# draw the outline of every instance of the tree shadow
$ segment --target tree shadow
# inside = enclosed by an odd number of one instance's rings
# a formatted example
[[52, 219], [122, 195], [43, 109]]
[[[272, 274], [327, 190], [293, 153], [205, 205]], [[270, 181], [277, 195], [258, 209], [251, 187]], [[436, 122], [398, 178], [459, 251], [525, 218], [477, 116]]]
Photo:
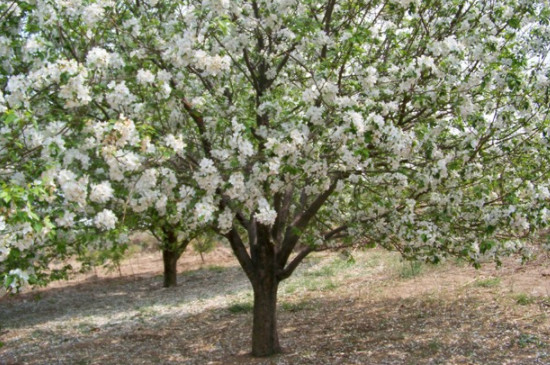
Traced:
[[218, 266], [208, 266], [200, 269], [183, 272], [178, 275], [178, 287], [162, 288], [162, 277], [158, 275], [153, 276], [106, 278], [99, 278], [63, 287], [31, 292], [11, 297], [7, 296], [0, 298], [0, 328], [7, 330], [17, 328], [34, 326], [64, 318], [103, 317], [107, 318], [127, 312], [138, 311], [154, 306], [177, 307], [185, 307], [186, 304], [197, 301], [206, 301], [216, 297], [221, 297], [251, 289], [249, 283], [241, 268], [234, 266], [223, 267]]

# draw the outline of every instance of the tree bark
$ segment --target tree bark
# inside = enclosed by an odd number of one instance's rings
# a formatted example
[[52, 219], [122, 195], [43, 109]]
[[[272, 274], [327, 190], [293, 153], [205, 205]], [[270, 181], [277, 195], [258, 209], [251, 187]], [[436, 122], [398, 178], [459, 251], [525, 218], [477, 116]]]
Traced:
[[276, 309], [277, 303], [277, 297], [278, 283], [274, 277], [273, 280], [265, 281], [253, 285], [254, 293], [253, 323], [252, 344], [252, 355], [258, 357], [270, 356], [281, 352], [281, 348], [279, 343], [277, 327], [277, 313]]
[[251, 281], [254, 293], [253, 323], [252, 338], [252, 355], [258, 357], [270, 356], [281, 352], [281, 348], [279, 343], [277, 327], [277, 293], [279, 281], [277, 278], [277, 264], [275, 248], [271, 239], [268, 227], [258, 224], [254, 222], [249, 229], [249, 239], [251, 243], [251, 257], [255, 267], [254, 276]]
[[176, 252], [170, 250], [163, 249], [162, 253], [163, 255], [164, 271], [164, 278], [163, 287], [173, 287], [177, 286], [177, 263], [180, 256], [181, 255]]

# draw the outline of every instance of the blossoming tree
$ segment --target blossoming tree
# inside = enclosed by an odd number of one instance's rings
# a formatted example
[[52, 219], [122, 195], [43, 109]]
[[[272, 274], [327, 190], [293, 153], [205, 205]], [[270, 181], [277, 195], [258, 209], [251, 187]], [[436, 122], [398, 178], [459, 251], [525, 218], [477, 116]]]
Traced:
[[[3, 73], [4, 105], [21, 113], [31, 109], [39, 126], [61, 121], [66, 146], [56, 145], [55, 164], [42, 175], [57, 187], [61, 204], [56, 217], [58, 226], [69, 228], [78, 220], [114, 236], [134, 219], [176, 227], [182, 240], [205, 229], [215, 230], [229, 242], [254, 291], [252, 354], [262, 356], [280, 352], [276, 316], [277, 288], [309, 253], [332, 246], [363, 241], [399, 251], [407, 258], [437, 262], [449, 255], [466, 257], [473, 263], [523, 249], [522, 239], [548, 222], [548, 162], [547, 158], [549, 11], [545, 1], [405, 0], [297, 1], [293, 0], [115, 1], [35, 1], [31, 3], [16, 3], [20, 28], [12, 36], [25, 39], [26, 68]], [[9, 64], [13, 44], [3, 41], [3, 62]]]

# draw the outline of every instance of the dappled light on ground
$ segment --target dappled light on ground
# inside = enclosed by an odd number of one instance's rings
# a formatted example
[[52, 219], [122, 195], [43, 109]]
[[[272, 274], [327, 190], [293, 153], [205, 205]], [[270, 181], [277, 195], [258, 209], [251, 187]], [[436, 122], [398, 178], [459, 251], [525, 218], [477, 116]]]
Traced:
[[161, 289], [158, 277], [120, 278], [43, 291], [18, 298], [5, 298], [0, 302], [1, 336], [0, 363], [15, 364], [119, 364], [122, 358], [133, 364], [169, 363], [180, 364], [520, 364], [550, 364], [549, 323], [550, 297], [547, 279], [548, 263], [543, 260], [522, 267], [511, 261], [501, 271], [489, 266], [480, 271], [455, 263], [435, 267], [423, 266], [412, 272], [394, 254], [373, 250], [353, 254], [357, 262], [349, 262], [337, 254], [326, 254], [312, 257], [280, 290], [279, 311], [279, 328], [284, 354], [266, 359], [254, 359], [249, 356], [251, 323], [251, 289], [243, 273], [235, 266], [210, 266], [180, 275], [180, 285], [174, 289]]

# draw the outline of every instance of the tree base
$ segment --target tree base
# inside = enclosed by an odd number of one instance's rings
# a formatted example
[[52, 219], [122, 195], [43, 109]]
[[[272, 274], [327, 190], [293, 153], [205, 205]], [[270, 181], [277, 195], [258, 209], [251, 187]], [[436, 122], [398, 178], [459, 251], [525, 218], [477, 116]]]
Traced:
[[283, 349], [279, 346], [279, 347], [269, 352], [256, 354], [253, 352], [249, 353], [250, 356], [254, 358], [266, 358], [273, 357], [284, 354], [285, 353]]
[[163, 251], [164, 277], [163, 287], [167, 288], [172, 287], [177, 287], [177, 262], [179, 258], [180, 254], [172, 251], [164, 250]]

